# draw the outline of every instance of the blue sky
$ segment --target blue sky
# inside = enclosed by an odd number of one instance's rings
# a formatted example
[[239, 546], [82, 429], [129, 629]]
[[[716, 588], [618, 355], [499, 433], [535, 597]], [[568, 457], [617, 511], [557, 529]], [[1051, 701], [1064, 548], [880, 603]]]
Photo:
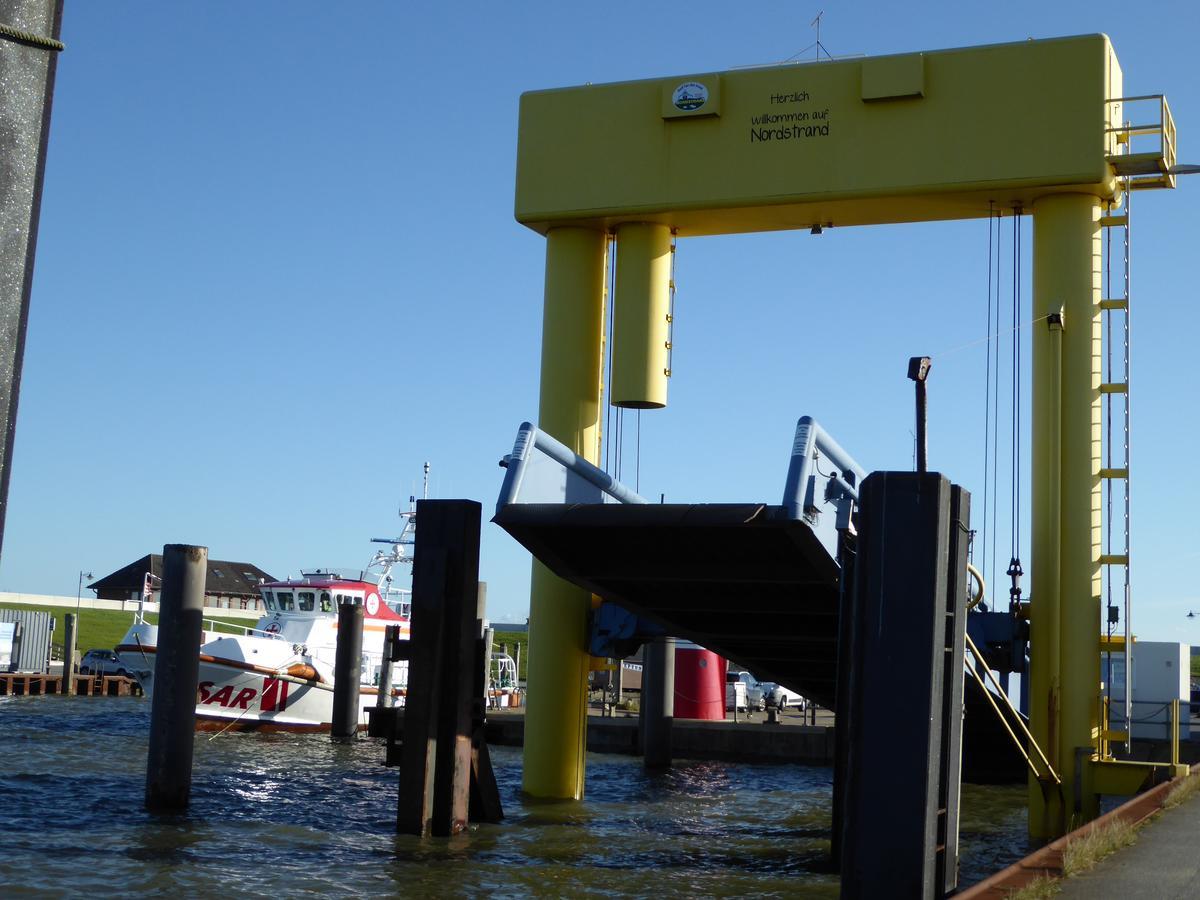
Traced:
[[[207, 544], [213, 557], [255, 562], [279, 577], [309, 566], [362, 566], [370, 556], [369, 538], [398, 531], [397, 511], [419, 487], [423, 461], [433, 463], [433, 496], [476, 498], [491, 508], [517, 424], [536, 415], [544, 240], [512, 219], [518, 97], [524, 90], [714, 70], [784, 60], [813, 42], [809, 21], [823, 7], [822, 41], [833, 54], [883, 54], [1102, 31], [1113, 39], [1131, 93], [1167, 92], [1178, 120], [1182, 162], [1200, 162], [1189, 149], [1200, 120], [1193, 4], [1163, 3], [1141, 16], [1122, 3], [854, 4], [485, 4], [304, 3], [68, 3], [54, 110], [0, 589], [72, 595], [80, 568], [102, 575], [171, 541]], [[867, 469], [911, 466], [911, 384], [903, 378], [909, 355], [932, 354], [930, 463], [981, 496], [988, 225], [980, 221], [698, 239], [680, 242], [671, 406], [642, 416], [641, 491], [673, 500], [779, 500], [796, 417], [813, 414]], [[1200, 437], [1189, 360], [1198, 329], [1196, 185], [1182, 179], [1178, 191], [1138, 194], [1134, 235], [1134, 629], [1143, 638], [1200, 642], [1200, 626], [1183, 617], [1200, 599], [1192, 577], [1200, 483], [1190, 462]], [[493, 620], [522, 619], [528, 607], [528, 555], [494, 526], [485, 526], [482, 562]], [[999, 522], [1002, 563], [1009, 555], [1006, 501]], [[1006, 455], [999, 493], [1008, 496]]]

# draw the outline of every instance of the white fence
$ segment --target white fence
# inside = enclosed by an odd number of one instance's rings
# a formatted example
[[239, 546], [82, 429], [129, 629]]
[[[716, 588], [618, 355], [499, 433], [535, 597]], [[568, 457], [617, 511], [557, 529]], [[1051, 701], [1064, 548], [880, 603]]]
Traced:
[[[77, 597], [7, 592], [0, 592], [0, 604], [9, 604], [36, 607], [64, 607], [75, 608], [77, 604]], [[119, 601], [83, 597], [78, 600], [78, 608], [83, 609], [114, 610], [132, 612], [136, 611], [138, 604], [135, 600]], [[205, 614], [228, 618], [256, 620], [262, 616], [262, 611], [209, 607], [205, 607]], [[159, 612], [159, 603], [147, 602], [145, 606], [145, 612], [154, 613]]]

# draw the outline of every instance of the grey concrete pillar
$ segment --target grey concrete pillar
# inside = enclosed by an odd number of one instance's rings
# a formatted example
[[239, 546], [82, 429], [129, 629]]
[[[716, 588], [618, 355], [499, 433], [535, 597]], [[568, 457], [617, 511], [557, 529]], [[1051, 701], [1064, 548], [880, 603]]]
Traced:
[[642, 692], [644, 738], [642, 743], [645, 768], [669, 768], [672, 762], [671, 745], [673, 714], [675, 655], [675, 639], [671, 637], [658, 637], [646, 645]]

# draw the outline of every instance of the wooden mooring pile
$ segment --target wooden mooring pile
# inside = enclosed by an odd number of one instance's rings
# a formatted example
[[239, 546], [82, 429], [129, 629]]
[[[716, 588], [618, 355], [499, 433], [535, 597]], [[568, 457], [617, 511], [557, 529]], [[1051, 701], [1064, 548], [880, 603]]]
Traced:
[[[63, 676], [40, 673], [0, 673], [0, 695], [31, 695], [61, 694], [66, 692]], [[74, 680], [74, 694], [81, 696], [140, 696], [144, 693], [139, 683], [134, 679], [122, 676], [90, 675], [75, 675]]]

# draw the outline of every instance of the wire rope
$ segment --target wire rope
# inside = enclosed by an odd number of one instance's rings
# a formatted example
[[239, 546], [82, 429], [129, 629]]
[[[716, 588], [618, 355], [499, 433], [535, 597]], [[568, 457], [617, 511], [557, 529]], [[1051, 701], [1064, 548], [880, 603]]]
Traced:
[[993, 412], [992, 453], [993, 462], [992, 475], [992, 484], [991, 561], [990, 583], [996, 584], [997, 547], [998, 535], [998, 457], [999, 439], [998, 434], [999, 410], [1000, 322], [1000, 309], [1002, 238], [1001, 223], [1003, 211], [997, 210], [995, 259], [996, 273], [996, 301], [994, 314], [995, 330], [996, 376], [993, 380], [993, 391], [992, 408]]
[[988, 572], [988, 525], [989, 493], [988, 484], [990, 459], [991, 393], [992, 344], [991, 340], [992, 298], [992, 269], [991, 265], [994, 221], [993, 203], [989, 200], [987, 268], [987, 306], [985, 322], [985, 330], [987, 334], [987, 344], [985, 368], [985, 424], [984, 447], [983, 497], [982, 572]]

